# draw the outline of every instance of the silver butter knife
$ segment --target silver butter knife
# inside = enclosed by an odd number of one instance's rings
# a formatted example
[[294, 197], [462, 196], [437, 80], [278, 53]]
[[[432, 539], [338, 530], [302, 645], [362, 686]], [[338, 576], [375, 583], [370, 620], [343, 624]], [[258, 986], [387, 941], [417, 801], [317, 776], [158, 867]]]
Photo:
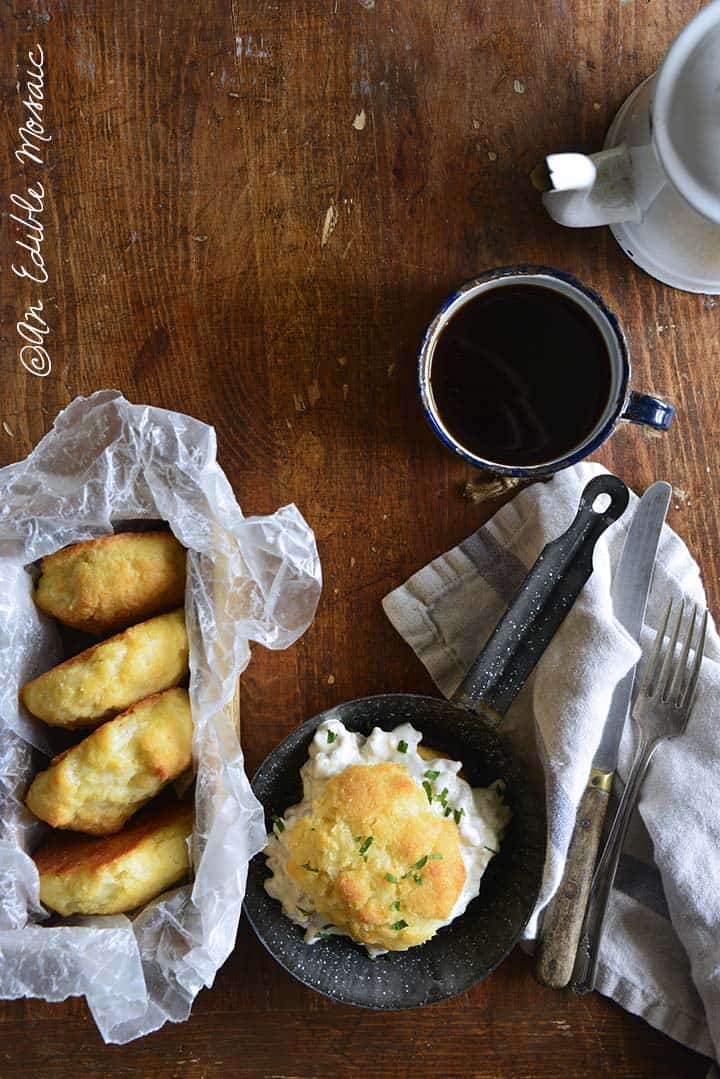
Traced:
[[[554, 988], [564, 988], [571, 978], [592, 877], [618, 758], [620, 741], [632, 699], [635, 671], [633, 667], [615, 689], [598, 748], [595, 754], [589, 779], [578, 809], [576, 821], [568, 852], [564, 876], [556, 894], [545, 912], [536, 958], [536, 974], [540, 982]], [[613, 612], [634, 640], [639, 641], [659, 542], [672, 491], [670, 484], [660, 480], [648, 488], [638, 503], [612, 584]]]

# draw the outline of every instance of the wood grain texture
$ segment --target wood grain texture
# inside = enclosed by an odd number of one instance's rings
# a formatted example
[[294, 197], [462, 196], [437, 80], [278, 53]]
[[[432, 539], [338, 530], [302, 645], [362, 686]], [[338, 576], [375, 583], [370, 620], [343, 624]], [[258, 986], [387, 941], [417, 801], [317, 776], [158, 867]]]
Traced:
[[576, 822], [568, 851], [564, 874], [555, 896], [545, 912], [536, 957], [536, 975], [543, 984], [554, 989], [561, 989], [567, 986], [572, 974], [604, 822], [609, 802], [609, 792], [587, 785], [577, 810]]
[[[545, 152], [598, 149], [616, 108], [635, 84], [654, 69], [670, 41], [703, 0], [374, 0], [152, 0], [0, 0], [2, 207], [25, 180], [11, 153], [19, 120], [16, 66], [39, 39], [48, 56], [48, 112], [53, 136], [46, 178], [50, 377], [29, 377], [18, 365], [15, 324], [30, 295], [9, 272], [14, 229], [6, 211], [0, 224], [0, 464], [23, 458], [73, 396], [114, 385], [131, 399], [191, 413], [216, 426], [219, 458], [246, 513], [262, 513], [294, 500], [316, 530], [326, 585], [315, 623], [296, 647], [277, 654], [258, 649], [241, 683], [243, 740], [250, 771], [299, 721], [343, 699], [386, 690], [433, 692], [429, 677], [386, 620], [379, 601], [391, 587], [482, 524], [498, 503], [475, 505], [459, 497], [473, 471], [441, 447], [421, 418], [415, 391], [415, 355], [423, 330], [439, 303], [457, 284], [494, 265], [531, 261], [562, 267], [597, 289], [621, 316], [630, 343], [635, 388], [667, 394], [679, 408], [676, 425], [664, 438], [622, 425], [597, 458], [639, 490], [664, 477], [677, 487], [669, 519], [701, 563], [713, 610], [720, 597], [715, 558], [720, 475], [717, 301], [673, 291], [643, 275], [620, 253], [607, 229], [564, 231], [549, 220], [526, 177]], [[12, 1001], [0, 1005], [0, 1076], [55, 1077], [115, 1074], [169, 1076], [517, 1076], [703, 1076], [706, 1062], [597, 995], [578, 1001], [536, 985], [529, 960], [519, 952], [486, 982], [457, 1001], [409, 1014], [378, 1015], [341, 1008], [301, 987], [276, 967], [242, 924], [236, 952], [196, 1003], [190, 1020], [122, 1049], [103, 1047], [83, 1002]]]

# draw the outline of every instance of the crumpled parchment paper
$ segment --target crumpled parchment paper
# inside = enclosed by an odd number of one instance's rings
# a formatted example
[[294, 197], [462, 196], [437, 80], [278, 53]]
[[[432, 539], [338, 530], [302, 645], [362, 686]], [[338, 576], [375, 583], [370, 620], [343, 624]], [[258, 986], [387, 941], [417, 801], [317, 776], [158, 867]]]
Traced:
[[[214, 429], [186, 415], [130, 403], [116, 391], [103, 391], [71, 402], [27, 459], [0, 470], [0, 998], [35, 996], [52, 1002], [83, 994], [105, 1042], [125, 1043], [172, 1021], [186, 1020], [199, 989], [210, 984], [234, 946], [249, 860], [265, 843], [262, 811], [246, 779], [238, 734], [226, 709], [250, 657], [249, 640], [274, 648], [287, 648], [306, 630], [314, 615], [321, 588], [321, 572], [313, 533], [293, 504], [267, 517], [245, 518], [217, 461]], [[114, 532], [113, 525], [139, 519], [164, 519], [189, 553], [185, 606], [190, 643], [190, 696], [195, 729], [196, 815], [192, 844], [193, 882], [163, 895], [134, 916], [74, 917], [50, 928], [42, 925], [47, 916], [39, 902], [37, 872], [29, 853], [44, 829], [21, 803], [32, 777], [52, 751], [45, 727], [18, 703], [18, 687], [62, 658], [55, 623], [38, 612], [32, 600], [32, 579], [26, 566], [68, 544]]]

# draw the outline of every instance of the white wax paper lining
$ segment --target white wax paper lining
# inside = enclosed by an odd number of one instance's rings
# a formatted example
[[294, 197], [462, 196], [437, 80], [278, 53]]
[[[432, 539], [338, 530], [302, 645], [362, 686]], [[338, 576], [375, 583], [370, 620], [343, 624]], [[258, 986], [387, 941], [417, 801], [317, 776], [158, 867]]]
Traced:
[[[71, 402], [27, 459], [0, 470], [0, 998], [35, 996], [51, 1001], [84, 994], [104, 1041], [124, 1043], [186, 1016], [200, 987], [209, 985], [234, 946], [249, 860], [266, 842], [262, 811], [246, 779], [238, 734], [226, 709], [250, 657], [249, 640], [284, 649], [302, 635], [314, 616], [321, 588], [321, 573], [313, 533], [293, 504], [265, 517], [245, 518], [217, 461], [214, 429], [186, 415], [129, 403], [117, 391], [103, 391]], [[42, 829], [21, 803], [28, 785], [50, 748], [45, 727], [18, 704], [18, 687], [60, 659], [58, 631], [34, 606], [28, 565], [68, 544], [112, 533], [115, 525], [143, 519], [165, 520], [189, 553], [185, 608], [190, 642], [190, 696], [194, 723], [195, 825], [192, 842], [193, 882], [155, 900], [134, 917], [77, 917], [48, 928], [38, 897], [38, 875], [29, 853]]]

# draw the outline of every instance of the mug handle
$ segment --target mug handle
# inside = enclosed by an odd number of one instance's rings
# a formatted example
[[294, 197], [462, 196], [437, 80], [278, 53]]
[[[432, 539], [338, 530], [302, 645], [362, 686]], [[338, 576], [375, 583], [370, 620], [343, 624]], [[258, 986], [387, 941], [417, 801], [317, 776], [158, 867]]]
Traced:
[[646, 425], [661, 430], [669, 430], [675, 415], [675, 408], [670, 403], [656, 397], [631, 391], [621, 418], [637, 424]]

